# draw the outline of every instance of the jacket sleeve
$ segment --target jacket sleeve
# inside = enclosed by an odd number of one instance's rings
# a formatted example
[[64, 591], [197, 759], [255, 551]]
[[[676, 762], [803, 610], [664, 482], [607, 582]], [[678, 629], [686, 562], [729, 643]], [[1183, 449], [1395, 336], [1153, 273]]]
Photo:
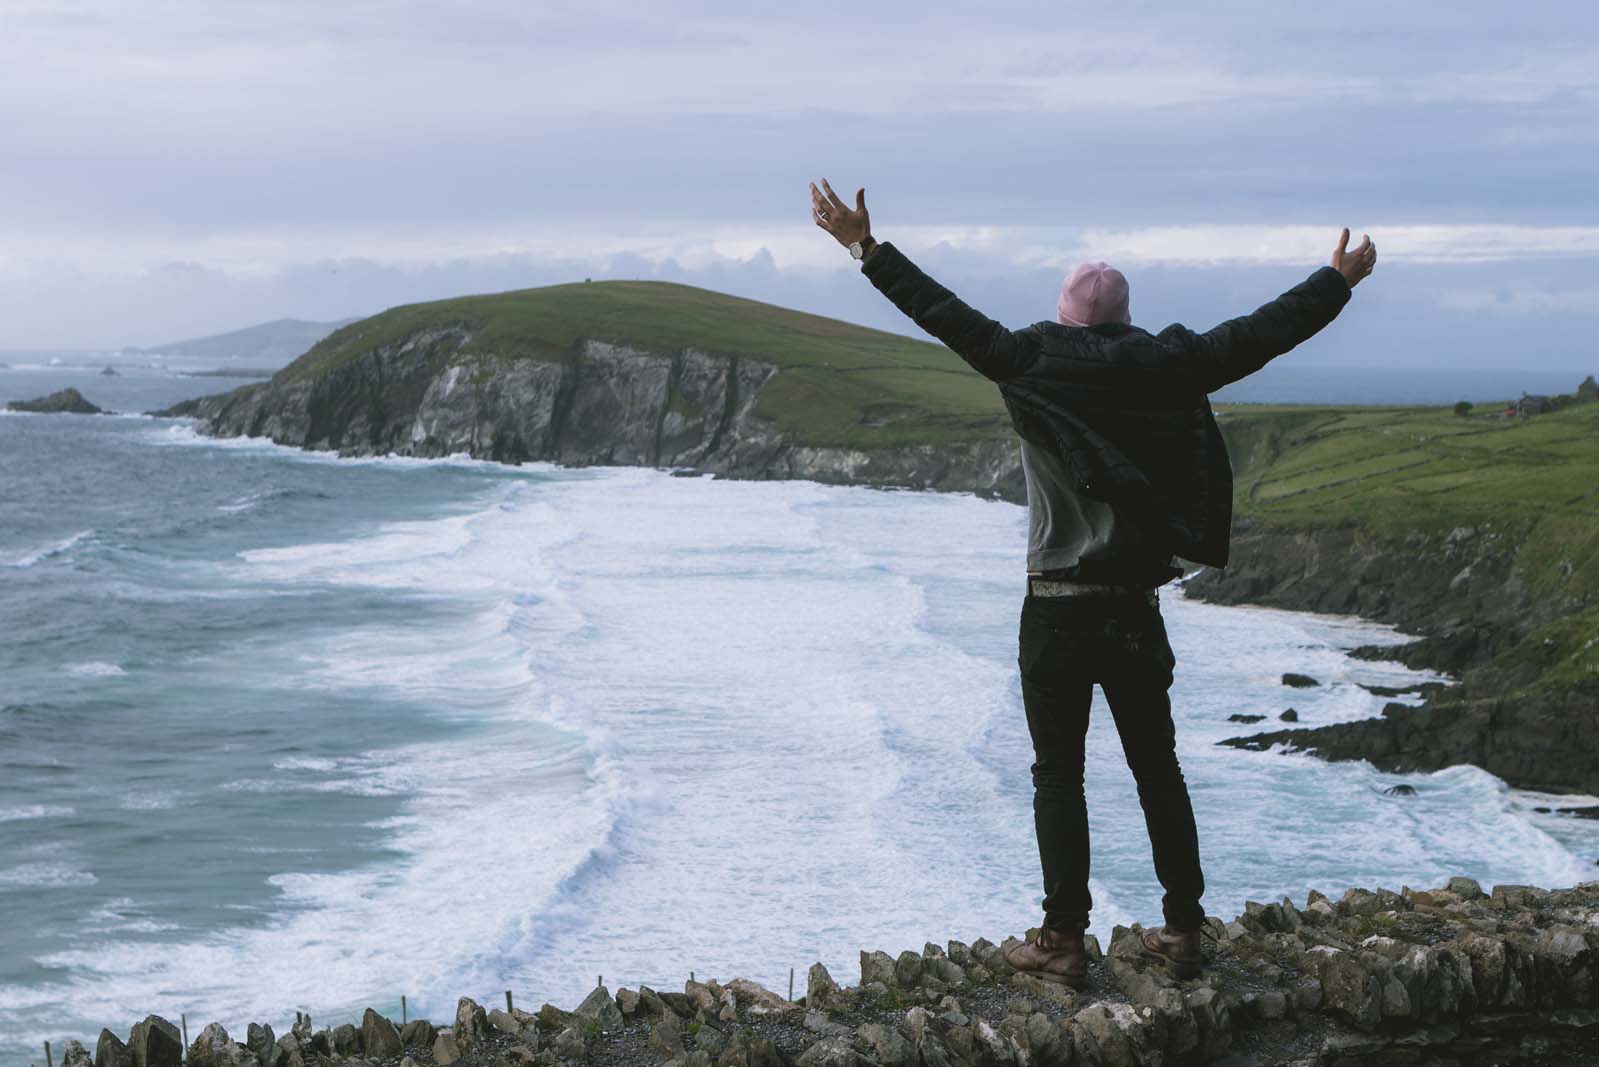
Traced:
[[1196, 368], [1204, 391], [1209, 393], [1260, 369], [1273, 358], [1284, 354], [1328, 325], [1350, 299], [1350, 288], [1340, 273], [1330, 266], [1322, 266], [1306, 280], [1250, 314], [1231, 319], [1202, 334], [1177, 327], [1191, 358], [1199, 362]]
[[880, 242], [862, 263], [861, 272], [902, 311], [927, 332], [954, 351], [974, 369], [991, 380], [1002, 381], [1024, 372], [1039, 356], [1039, 347], [1030, 335], [1020, 335], [970, 307], [921, 270], [889, 242]]

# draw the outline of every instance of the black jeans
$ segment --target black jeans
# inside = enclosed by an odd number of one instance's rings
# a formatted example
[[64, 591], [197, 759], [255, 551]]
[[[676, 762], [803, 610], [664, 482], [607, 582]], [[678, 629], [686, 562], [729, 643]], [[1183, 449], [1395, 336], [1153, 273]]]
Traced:
[[1085, 739], [1094, 683], [1101, 685], [1115, 721], [1129, 768], [1134, 775], [1152, 848], [1156, 874], [1165, 891], [1163, 906], [1166, 925], [1187, 931], [1201, 926], [1204, 916], [1199, 901], [1204, 889], [1193, 809], [1175, 751], [1175, 735], [1168, 694], [1175, 662], [1158, 606], [1138, 594], [1026, 597], [1021, 616], [1018, 657], [1025, 710], [1033, 745], [1034, 815], [1043, 873], [1045, 926], [1063, 930], [1086, 929], [1092, 901], [1089, 889], [1089, 834], [1084, 786]]

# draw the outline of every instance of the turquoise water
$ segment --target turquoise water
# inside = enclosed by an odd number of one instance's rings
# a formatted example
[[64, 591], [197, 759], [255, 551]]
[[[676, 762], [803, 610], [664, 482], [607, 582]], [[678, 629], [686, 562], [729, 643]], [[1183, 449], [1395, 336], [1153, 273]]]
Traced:
[[[686, 478], [640, 469], [507, 468], [467, 461], [341, 460], [261, 444], [200, 440], [184, 423], [142, 417], [0, 416], [0, 1057], [13, 1063], [48, 1040], [126, 1029], [149, 1011], [241, 1029], [252, 1018], [284, 1026], [297, 1008], [331, 1023], [367, 1006], [447, 1017], [458, 995], [573, 1005], [602, 973], [608, 984], [675, 986], [688, 973], [751, 977], [777, 988], [816, 959], [852, 982], [857, 950], [1018, 932], [1038, 919], [1027, 738], [1013, 669], [1025, 512], [965, 496]], [[1417, 777], [1218, 747], [1238, 710], [1275, 715], [1291, 703], [1310, 724], [1375, 714], [1382, 702], [1353, 684], [1415, 681], [1403, 667], [1348, 660], [1343, 648], [1401, 638], [1360, 622], [1193, 603], [1163, 595], [1179, 666], [1175, 697], [1184, 764], [1199, 814], [1211, 913], [1232, 916], [1246, 900], [1364, 885], [1431, 885], [1460, 872], [1491, 882], [1569, 883], [1592, 876], [1599, 840], [1594, 824], [1535, 815], [1531, 798], [1470, 767]], [[1097, 932], [1159, 915], [1140, 812], [1106, 715], [1089, 732]], [[78, 387], [104, 406], [137, 410], [233, 384], [133, 372]], [[0, 371], [0, 398], [38, 395], [69, 381], [69, 371]], [[1328, 683], [1317, 690], [1284, 690], [1283, 671], [1305, 671]], [[1401, 780], [1417, 786], [1412, 799], [1382, 793]]]

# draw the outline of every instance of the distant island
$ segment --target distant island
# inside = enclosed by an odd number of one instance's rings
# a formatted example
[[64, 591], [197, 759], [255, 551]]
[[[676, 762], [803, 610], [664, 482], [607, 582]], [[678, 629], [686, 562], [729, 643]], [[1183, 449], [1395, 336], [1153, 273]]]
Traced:
[[13, 411], [45, 414], [58, 413], [85, 414], [104, 414], [103, 410], [86, 399], [77, 389], [69, 387], [46, 396], [22, 401], [13, 401], [6, 404], [6, 408]]
[[[404, 306], [343, 326], [266, 381], [178, 405], [159, 414], [194, 417], [204, 434], [267, 437], [280, 444], [352, 455], [471, 456], [505, 462], [651, 465], [742, 478], [802, 478], [834, 483], [970, 492], [1020, 502], [1025, 500], [1017, 443], [995, 388], [942, 346], [707, 290], [659, 281], [572, 284]], [[1331, 725], [1308, 722], [1233, 742], [1262, 749], [1281, 742], [1332, 758], [1367, 758], [1384, 769], [1413, 771], [1472, 762], [1516, 785], [1553, 791], [1599, 791], [1599, 395], [1590, 376], [1574, 393], [1484, 405], [1351, 407], [1219, 405], [1237, 476], [1234, 563], [1190, 576], [1185, 589], [1200, 599], [1362, 615], [1423, 635], [1414, 645], [1365, 652], [1459, 675], [1460, 684], [1430, 694], [1420, 709], [1391, 703], [1380, 719]]]
[[122, 354], [217, 360], [221, 364], [234, 363], [253, 368], [279, 368], [299, 356], [336, 329], [356, 320], [348, 319], [335, 322], [317, 322], [292, 319], [281, 319], [220, 334], [144, 347], [125, 347]]

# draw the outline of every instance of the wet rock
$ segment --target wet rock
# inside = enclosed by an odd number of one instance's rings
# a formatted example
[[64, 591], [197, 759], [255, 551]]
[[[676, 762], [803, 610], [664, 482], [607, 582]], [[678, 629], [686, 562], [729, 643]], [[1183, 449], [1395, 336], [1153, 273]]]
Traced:
[[1383, 794], [1388, 796], [1401, 797], [1408, 797], [1417, 795], [1416, 789], [1412, 786], [1405, 784], [1398, 784], [1384, 789]]
[[361, 1028], [361, 1048], [368, 1057], [376, 1056], [386, 1058], [398, 1056], [403, 1053], [403, 1045], [398, 1031], [392, 1022], [369, 1007], [364, 1011]]
[[1232, 713], [1228, 717], [1228, 721], [1232, 722], [1248, 724], [1256, 723], [1264, 720], [1265, 716], [1261, 714]]
[[1294, 672], [1283, 673], [1281, 680], [1283, 685], [1295, 688], [1319, 687], [1321, 683], [1316, 679], [1308, 675]]
[[179, 1067], [182, 1061], [183, 1049], [181, 1034], [178, 1028], [160, 1016], [150, 1015], [133, 1027], [128, 1046], [134, 1067]]
[[1279, 717], [1280, 721], [1289, 722], [1298, 722], [1300, 717], [1296, 709], [1290, 707], [1281, 713]]

